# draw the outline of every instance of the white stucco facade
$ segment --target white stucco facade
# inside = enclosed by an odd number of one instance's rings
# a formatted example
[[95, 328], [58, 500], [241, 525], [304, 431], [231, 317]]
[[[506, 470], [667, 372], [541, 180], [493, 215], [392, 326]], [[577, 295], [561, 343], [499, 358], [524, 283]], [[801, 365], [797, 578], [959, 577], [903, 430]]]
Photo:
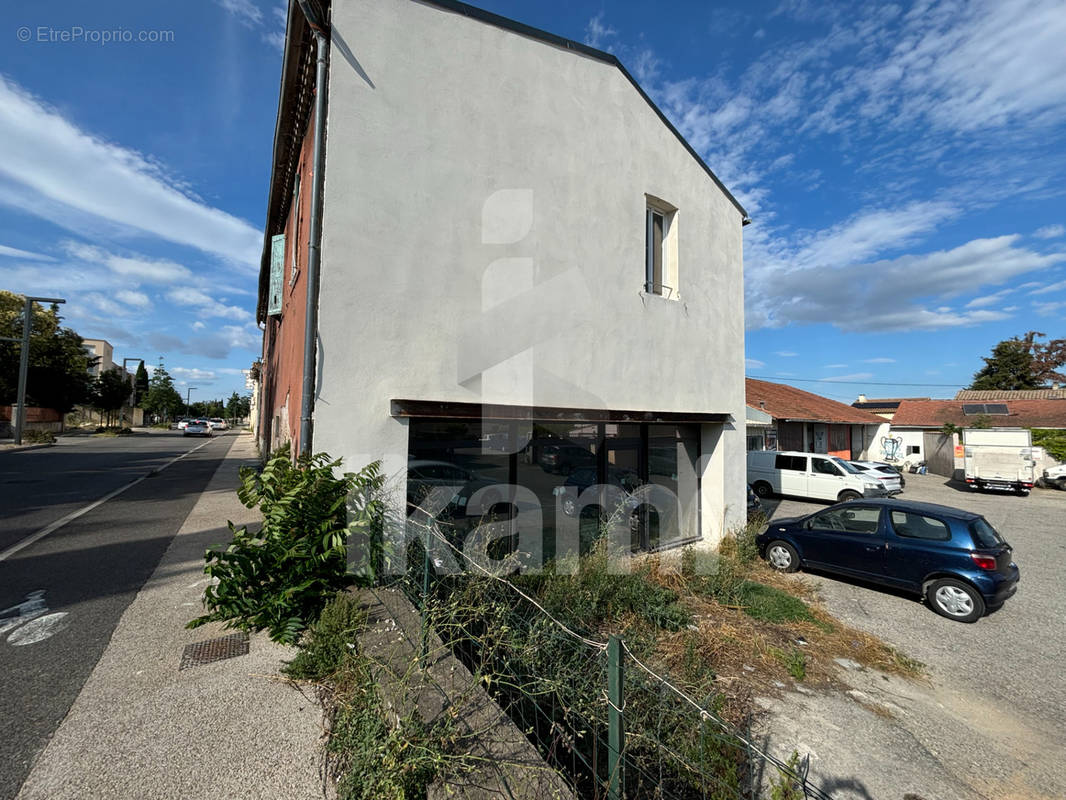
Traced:
[[[388, 474], [401, 475], [406, 466], [409, 422], [390, 415], [390, 399], [727, 415], [730, 421], [700, 423], [701, 535], [710, 544], [745, 519], [745, 388], [741, 211], [615, 64], [412, 0], [333, 1], [314, 446], [344, 458], [349, 469], [383, 457]], [[677, 284], [669, 299], [645, 293], [645, 213], [651, 198], [675, 207], [676, 262], [667, 265]]]

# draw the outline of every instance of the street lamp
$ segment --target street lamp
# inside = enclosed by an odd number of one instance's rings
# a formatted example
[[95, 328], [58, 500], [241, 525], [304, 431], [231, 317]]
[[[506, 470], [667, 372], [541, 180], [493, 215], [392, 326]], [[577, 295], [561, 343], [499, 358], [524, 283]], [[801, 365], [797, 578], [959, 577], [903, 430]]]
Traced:
[[187, 415], [191, 417], [191, 412], [190, 395], [192, 390], [199, 387], [187, 387], [187, 399], [186, 403], [187, 409]]
[[[21, 340], [19, 379], [17, 398], [17, 415], [15, 419], [14, 440], [15, 444], [21, 444], [25, 417], [25, 398], [29, 356], [31, 325], [32, 327], [32, 306], [33, 302], [53, 304], [65, 304], [65, 299], [24, 296], [24, 303], [23, 334]], [[10, 337], [0, 337], [3, 341], [20, 341], [19, 339]]]
[[[133, 388], [130, 406], [131, 410], [131, 426], [134, 418], [133, 410], [136, 406], [137, 396], [136, 375], [134, 375], [132, 382]], [[128, 361], [133, 361], [143, 365], [143, 359], [136, 357], [124, 358], [122, 364], [123, 371], [129, 374], [125, 367]]]

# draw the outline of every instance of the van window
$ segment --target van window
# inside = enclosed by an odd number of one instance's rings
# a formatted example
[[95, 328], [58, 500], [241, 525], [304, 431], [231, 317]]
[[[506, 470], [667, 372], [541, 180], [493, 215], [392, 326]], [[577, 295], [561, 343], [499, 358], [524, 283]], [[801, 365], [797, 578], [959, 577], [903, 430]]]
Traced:
[[837, 476], [842, 474], [839, 468], [832, 463], [829, 459], [821, 458], [812, 458], [812, 471], [816, 473]]
[[779, 469], [799, 471], [806, 471], [806, 456], [797, 456], [778, 454], [776, 457], [775, 467]]

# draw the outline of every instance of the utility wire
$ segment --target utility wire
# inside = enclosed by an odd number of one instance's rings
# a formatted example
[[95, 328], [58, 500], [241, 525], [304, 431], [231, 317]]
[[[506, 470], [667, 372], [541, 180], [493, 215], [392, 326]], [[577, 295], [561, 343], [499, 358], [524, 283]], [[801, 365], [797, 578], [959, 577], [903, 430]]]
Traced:
[[861, 380], [856, 381], [848, 380], [838, 380], [830, 378], [816, 379], [810, 379], [787, 377], [775, 377], [748, 375], [747, 378], [777, 382], [782, 381], [811, 382], [838, 384], [873, 385], [882, 386], [903, 386], [926, 387], [947, 387], [960, 388], [966, 385], [961, 383], [918, 383], [896, 382], [881, 382]]

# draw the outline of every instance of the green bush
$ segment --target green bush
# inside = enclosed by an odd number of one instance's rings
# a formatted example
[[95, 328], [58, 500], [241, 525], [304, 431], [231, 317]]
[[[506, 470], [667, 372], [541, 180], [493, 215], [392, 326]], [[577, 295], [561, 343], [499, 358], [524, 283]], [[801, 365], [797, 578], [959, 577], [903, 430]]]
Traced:
[[56, 442], [56, 438], [51, 431], [41, 430], [25, 430], [22, 435], [23, 443], [36, 444], [52, 444]]
[[372, 499], [353, 511], [353, 519], [349, 523], [346, 503], [350, 494], [369, 495], [383, 484], [378, 462], [368, 465], [359, 473], [334, 474], [340, 463], [323, 454], [301, 456], [294, 465], [286, 448], [273, 454], [260, 474], [248, 467], [241, 469], [242, 484], [237, 496], [247, 508], [259, 507], [263, 516], [262, 528], [256, 532], [228, 523], [234, 539], [228, 547], [207, 550], [205, 573], [218, 581], [205, 591], [204, 600], [208, 613], [189, 622], [191, 628], [212, 621], [226, 622], [228, 627], [254, 631], [267, 630], [274, 641], [294, 644], [310, 623], [317, 619], [329, 599], [352, 581], [347, 574], [347, 540], [350, 533], [374, 524], [381, 514], [381, 503]]
[[354, 596], [347, 592], [341, 592], [324, 607], [320, 617], [308, 630], [294, 659], [283, 667], [282, 672], [291, 678], [318, 681], [326, 679], [340, 671], [356, 646], [356, 637], [366, 624], [366, 614]]
[[1060, 462], [1066, 462], [1066, 430], [1044, 429], [1031, 429], [1033, 446], [1043, 447], [1050, 456]]

